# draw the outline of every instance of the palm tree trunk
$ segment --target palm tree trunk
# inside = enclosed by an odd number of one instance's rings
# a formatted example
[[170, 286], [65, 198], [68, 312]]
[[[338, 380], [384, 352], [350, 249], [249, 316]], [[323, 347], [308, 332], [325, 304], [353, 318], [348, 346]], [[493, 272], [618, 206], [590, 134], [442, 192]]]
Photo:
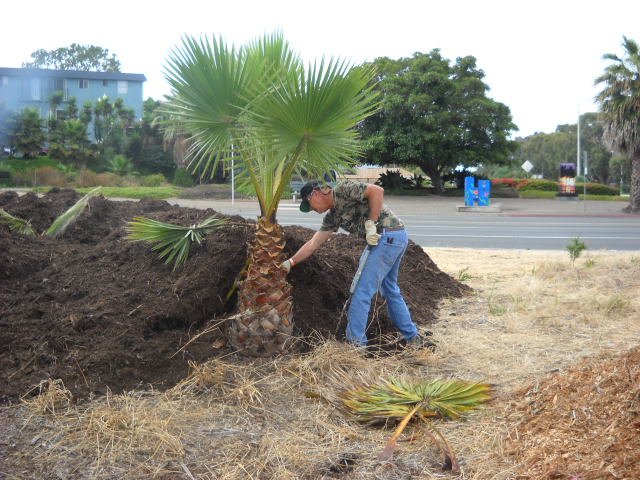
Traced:
[[263, 217], [258, 220], [255, 237], [249, 245], [249, 264], [246, 279], [239, 285], [238, 296], [238, 306], [239, 314], [233, 318], [229, 333], [230, 341], [236, 348], [244, 353], [257, 356], [264, 356], [283, 351], [292, 340], [293, 318], [292, 288], [287, 280], [285, 271], [279, 267], [284, 258], [283, 251], [285, 244], [282, 226]]
[[630, 195], [630, 204], [625, 210], [631, 213], [640, 212], [640, 151], [635, 151], [632, 157], [631, 164]]

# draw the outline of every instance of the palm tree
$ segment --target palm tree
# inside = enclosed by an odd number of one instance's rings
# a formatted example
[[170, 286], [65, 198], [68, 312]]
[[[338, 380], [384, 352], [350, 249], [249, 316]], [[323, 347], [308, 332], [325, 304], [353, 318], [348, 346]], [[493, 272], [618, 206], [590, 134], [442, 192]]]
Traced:
[[219, 164], [233, 160], [242, 177], [255, 191], [260, 209], [255, 235], [249, 247], [246, 275], [238, 290], [238, 314], [231, 318], [230, 337], [232, 344], [247, 353], [263, 355], [284, 350], [293, 330], [291, 287], [279, 265], [284, 259], [284, 235], [276, 217], [278, 205], [293, 173], [303, 171], [320, 179], [325, 172], [351, 165], [360, 151], [354, 126], [373, 112], [377, 104], [368, 85], [372, 78], [371, 70], [351, 69], [344, 62], [331, 60], [317, 62], [306, 69], [280, 33], [262, 37], [240, 48], [229, 46], [221, 39], [184, 37], [181, 45], [171, 52], [165, 74], [172, 90], [166, 109], [167, 116], [177, 125], [176, 130], [189, 134], [187, 156], [193, 171], [211, 175]]
[[640, 52], [638, 43], [623, 36], [623, 45], [625, 52], [625, 58], [620, 58], [614, 54], [605, 54], [603, 58], [614, 62], [606, 67], [604, 74], [596, 79], [595, 84], [604, 84], [603, 90], [595, 97], [600, 106], [604, 121], [604, 139], [613, 148], [628, 156], [631, 160], [630, 205], [625, 209], [630, 212], [640, 212]]

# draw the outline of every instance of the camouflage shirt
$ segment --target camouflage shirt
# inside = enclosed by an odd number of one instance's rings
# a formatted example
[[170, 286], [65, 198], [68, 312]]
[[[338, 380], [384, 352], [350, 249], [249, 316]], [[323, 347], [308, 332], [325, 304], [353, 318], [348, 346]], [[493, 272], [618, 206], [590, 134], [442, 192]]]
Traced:
[[[369, 206], [368, 199], [364, 197], [364, 192], [367, 186], [365, 182], [345, 181], [340, 183], [333, 189], [334, 201], [334, 206], [324, 217], [320, 230], [325, 231], [336, 231], [341, 228], [350, 233], [365, 238], [365, 232], [364, 223], [369, 217]], [[403, 225], [400, 219], [385, 205], [383, 205], [377, 222], [380, 228], [389, 227], [395, 227]]]

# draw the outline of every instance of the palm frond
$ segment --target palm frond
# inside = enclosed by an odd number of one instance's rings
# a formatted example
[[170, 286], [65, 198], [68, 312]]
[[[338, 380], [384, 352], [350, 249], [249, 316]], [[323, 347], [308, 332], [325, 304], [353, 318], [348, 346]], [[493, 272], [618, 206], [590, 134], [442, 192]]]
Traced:
[[56, 237], [62, 234], [71, 223], [74, 222], [86, 207], [90, 199], [97, 195], [100, 191], [102, 187], [95, 187], [79, 200], [65, 212], [54, 220], [53, 224], [43, 233], [46, 235], [52, 237]]
[[[411, 419], [416, 417], [424, 421], [434, 417], [457, 419], [466, 412], [490, 400], [492, 388], [489, 384], [456, 380], [434, 380], [413, 382], [402, 378], [393, 378], [377, 383], [358, 385], [344, 390], [340, 396], [342, 403], [347, 410], [362, 420], [397, 419], [400, 423], [379, 457], [382, 460], [390, 460], [400, 435]], [[434, 442], [445, 454], [447, 464], [454, 472], [458, 468], [456, 459], [445, 438], [431, 423], [428, 428], [437, 435], [430, 435]]]
[[489, 384], [469, 382], [461, 380], [434, 380], [418, 382], [413, 382], [400, 378], [392, 378], [380, 383], [368, 385], [362, 385], [345, 391], [342, 396], [343, 404], [354, 414], [371, 418], [376, 417], [401, 419], [418, 404], [422, 405], [419, 411], [420, 416], [435, 417], [457, 418], [463, 413], [489, 400], [491, 388]]
[[294, 171], [304, 170], [311, 177], [321, 178], [323, 173], [350, 165], [361, 152], [356, 133], [356, 125], [377, 108], [377, 99], [370, 86], [374, 73], [364, 68], [352, 69], [344, 62], [338, 60], [322, 61], [305, 69], [300, 59], [279, 32], [258, 39], [240, 48], [230, 47], [220, 39], [185, 37], [181, 46], [173, 50], [164, 72], [173, 91], [164, 113], [176, 129], [187, 134], [189, 169], [211, 175], [219, 165], [228, 165], [233, 158], [239, 181], [251, 183], [261, 208], [261, 217], [274, 218], [280, 200]]
[[31, 225], [30, 221], [19, 218], [12, 215], [5, 211], [4, 209], [0, 208], [0, 223], [4, 224], [8, 226], [10, 230], [24, 235], [29, 235], [33, 236], [35, 233]]
[[184, 263], [188, 257], [191, 245], [194, 241], [200, 244], [206, 235], [219, 228], [228, 224], [227, 220], [212, 215], [200, 223], [189, 226], [181, 226], [142, 217], [136, 217], [128, 223], [126, 229], [128, 233], [127, 238], [133, 241], [145, 241], [153, 244], [152, 250], [159, 251], [159, 257], [167, 263], [174, 262], [174, 270]]

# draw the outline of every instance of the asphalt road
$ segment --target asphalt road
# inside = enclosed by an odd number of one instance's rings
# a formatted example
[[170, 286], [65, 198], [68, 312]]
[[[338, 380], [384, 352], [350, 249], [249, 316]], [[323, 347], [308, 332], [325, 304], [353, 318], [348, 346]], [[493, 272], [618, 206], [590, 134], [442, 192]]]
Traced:
[[[631, 215], [620, 213], [626, 203], [618, 202], [574, 201], [507, 199], [499, 199], [493, 206], [500, 205], [501, 213], [457, 212], [457, 206], [461, 203], [461, 199], [433, 197], [387, 197], [385, 201], [395, 213], [399, 215], [406, 224], [411, 239], [423, 247], [454, 247], [512, 249], [564, 250], [572, 238], [580, 236], [590, 250], [621, 250], [640, 251], [640, 215]], [[255, 218], [258, 214], [257, 202], [244, 200], [232, 202], [228, 200], [196, 200], [170, 199], [170, 203], [199, 208], [211, 208], [224, 213], [241, 215], [247, 218]], [[283, 225], [299, 225], [314, 229], [319, 228], [323, 216], [313, 212], [306, 214], [299, 212], [298, 205], [288, 199], [281, 203], [278, 213], [278, 222]]]

